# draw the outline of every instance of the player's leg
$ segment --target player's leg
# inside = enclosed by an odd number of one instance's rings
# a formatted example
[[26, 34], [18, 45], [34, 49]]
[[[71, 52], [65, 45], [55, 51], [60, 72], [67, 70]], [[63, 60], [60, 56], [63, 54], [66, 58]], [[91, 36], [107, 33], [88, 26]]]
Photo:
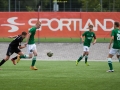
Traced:
[[108, 56], [108, 62], [109, 70], [106, 72], [114, 72], [112, 62], [112, 57], [117, 53], [118, 49], [115, 49], [111, 48]]
[[30, 68], [33, 70], [38, 70], [35, 66], [37, 55], [37, 51], [35, 43], [33, 46], [33, 53], [34, 55], [32, 59], [32, 63]]
[[30, 55], [26, 55], [22, 53], [24, 52], [19, 52], [17, 58], [16, 62], [17, 60], [17, 64], [20, 60], [22, 58], [26, 59], [27, 58], [28, 59], [33, 57]]
[[28, 59], [32, 58], [32, 57], [31, 53], [30, 55], [26, 55], [22, 53], [24, 52], [19, 52], [21, 53], [17, 53], [19, 54], [15, 57], [11, 59], [15, 61], [16, 59], [17, 63], [19, 62], [21, 58]]
[[8, 60], [9, 60], [10, 56], [6, 55], [6, 59], [5, 57], [0, 63], [0, 67], [1, 66]]
[[[36, 45], [34, 44], [33, 45], [27, 45], [27, 51], [28, 51], [29, 55], [21, 55], [21, 56], [19, 56], [19, 58], [32, 58], [33, 57], [33, 59], [32, 59], [32, 64], [31, 64], [31, 67], [30, 67], [32, 70], [37, 70], [37, 68], [35, 67], [36, 57], [35, 56], [37, 56], [36, 52], [37, 54]], [[33, 52], [35, 56], [33, 57]]]
[[[20, 55], [24, 55], [21, 51], [20, 49], [16, 48], [15, 49], [15, 53], [19, 55], [13, 58], [12, 59], [13, 64], [15, 65], [16, 63], [17, 61], [17, 64], [20, 60]], [[15, 61], [16, 59], [16, 62]]]
[[89, 52], [88, 50], [85, 54], [85, 63], [88, 67], [89, 66], [88, 61], [87, 63]]
[[82, 54], [76, 62], [76, 67], [81, 60], [82, 60], [86, 53], [87, 48], [86, 47], [85, 45], [83, 48], [84, 53], [83, 51], [83, 56]]
[[[18, 57], [17, 56], [11, 59], [11, 61], [12, 61], [14, 65], [16, 65], [16, 61], [15, 61]], [[14, 52], [18, 54], [20, 51], [21, 53], [21, 50], [17, 48], [14, 48]]]
[[84, 50], [83, 55], [81, 55], [77, 61], [80, 62], [83, 58], [84, 57], [86, 52]]
[[118, 60], [119, 60], [120, 63], [120, 55], [116, 55]]
[[119, 50], [116, 55], [116, 56], [120, 63], [120, 50]]
[[9, 61], [10, 56], [14, 53], [13, 49], [9, 46], [6, 54], [6, 58], [5, 58], [0, 62], [0, 66], [2, 66], [8, 59]]
[[[29, 54], [30, 55], [26, 55], [21, 52], [18, 53], [19, 55], [13, 58], [17, 61], [17, 64], [19, 62], [21, 58], [25, 58], [23, 59], [30, 58], [28, 59], [32, 58], [32, 53], [33, 53], [32, 49], [32, 45], [27, 45], [27, 51]], [[16, 58], [17, 58], [17, 59], [16, 60]]]
[[113, 55], [111, 54], [109, 54], [108, 57], [108, 62], [109, 70], [106, 72], [113, 72], [114, 70], [113, 71], [112, 59]]
[[85, 63], [88, 67], [90, 65], [87, 63], [89, 52], [89, 48], [90, 47], [86, 46], [84, 52], [85, 50]]
[[20, 60], [22, 58], [27, 59], [25, 58], [29, 59], [33, 57], [33, 48], [32, 50], [33, 46], [31, 45], [27, 45], [27, 52], [30, 54], [28, 55], [23, 54], [23, 52], [20, 52], [18, 53], [20, 57], [19, 56]]

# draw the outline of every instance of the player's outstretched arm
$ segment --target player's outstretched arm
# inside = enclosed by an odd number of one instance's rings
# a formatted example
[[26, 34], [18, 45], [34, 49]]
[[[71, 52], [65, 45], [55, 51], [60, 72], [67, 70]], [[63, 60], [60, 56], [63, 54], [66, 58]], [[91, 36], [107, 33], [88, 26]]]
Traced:
[[8, 36], [8, 38], [16, 38], [18, 36], [16, 35], [14, 36]]

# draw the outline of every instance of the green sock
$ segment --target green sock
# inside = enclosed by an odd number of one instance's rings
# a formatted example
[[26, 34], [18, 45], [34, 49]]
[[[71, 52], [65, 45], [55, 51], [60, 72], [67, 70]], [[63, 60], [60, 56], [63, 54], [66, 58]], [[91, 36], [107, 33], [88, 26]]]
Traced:
[[36, 56], [34, 56], [32, 60], [32, 65], [30, 66], [34, 66], [36, 61]]
[[78, 60], [78, 62], [80, 62], [84, 56], [81, 55]]
[[85, 58], [85, 63], [87, 63], [88, 55], [86, 55]]
[[110, 58], [108, 58], [108, 63], [110, 70], [113, 70], [112, 61], [112, 59]]
[[113, 69], [112, 63], [108, 63], [110, 70], [114, 70]]
[[21, 55], [20, 58], [29, 58], [29, 55]]

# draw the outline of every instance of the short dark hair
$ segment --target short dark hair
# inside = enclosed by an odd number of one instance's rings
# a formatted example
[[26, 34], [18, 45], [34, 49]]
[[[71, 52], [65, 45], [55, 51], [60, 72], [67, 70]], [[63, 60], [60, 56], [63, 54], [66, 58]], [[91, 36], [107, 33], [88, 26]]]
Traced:
[[119, 28], [120, 24], [119, 22], [114, 22], [114, 26], [115, 24], [117, 28], [118, 26]]
[[27, 35], [27, 33], [26, 32], [22, 32], [22, 35]]
[[89, 25], [89, 28], [93, 28], [93, 25]]

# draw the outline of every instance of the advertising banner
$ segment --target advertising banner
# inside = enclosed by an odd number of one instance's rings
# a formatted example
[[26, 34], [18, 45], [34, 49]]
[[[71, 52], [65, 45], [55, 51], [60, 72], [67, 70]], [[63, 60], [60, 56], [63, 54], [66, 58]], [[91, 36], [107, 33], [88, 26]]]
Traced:
[[[48, 37], [57, 38], [79, 38], [83, 32], [88, 30], [88, 27], [91, 23], [94, 27], [93, 30], [98, 38], [110, 37], [110, 33], [113, 28], [114, 30], [114, 25], [113, 25], [115, 21], [120, 21], [120, 12], [39, 12], [39, 21], [41, 21], [41, 27], [36, 33], [36, 37], [38, 36], [38, 32], [39, 30], [40, 37], [45, 37], [50, 38]], [[35, 24], [38, 20], [38, 12], [0, 12], [0, 37], [5, 37], [19, 34], [23, 31], [29, 32], [28, 31], [31, 27], [35, 25]]]

